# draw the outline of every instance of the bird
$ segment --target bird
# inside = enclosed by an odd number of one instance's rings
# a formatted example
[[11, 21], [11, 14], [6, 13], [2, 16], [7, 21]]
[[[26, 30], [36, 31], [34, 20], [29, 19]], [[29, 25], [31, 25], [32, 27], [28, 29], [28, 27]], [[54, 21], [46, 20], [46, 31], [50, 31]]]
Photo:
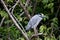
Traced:
[[42, 14], [37, 14], [32, 17], [29, 21], [26, 27], [26, 31], [27, 31], [34, 28], [34, 27], [38, 27], [37, 26], [44, 17], [45, 17], [44, 14], [40, 13]]

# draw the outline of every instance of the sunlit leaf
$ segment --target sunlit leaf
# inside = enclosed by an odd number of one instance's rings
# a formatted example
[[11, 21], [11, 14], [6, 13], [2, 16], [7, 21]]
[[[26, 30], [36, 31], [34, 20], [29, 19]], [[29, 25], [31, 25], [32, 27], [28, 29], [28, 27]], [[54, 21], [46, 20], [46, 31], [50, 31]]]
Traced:
[[52, 8], [54, 4], [55, 3], [49, 3], [47, 7], [50, 8]]
[[42, 0], [43, 4], [46, 4], [50, 1], [47, 0]]
[[4, 17], [8, 18], [8, 14], [4, 11], [0, 11], [0, 15], [3, 17]]
[[8, 2], [13, 2], [13, 0], [4, 0]]
[[39, 32], [45, 33], [44, 32], [48, 30], [45, 29], [47, 29], [46, 25], [41, 25], [39, 29]]

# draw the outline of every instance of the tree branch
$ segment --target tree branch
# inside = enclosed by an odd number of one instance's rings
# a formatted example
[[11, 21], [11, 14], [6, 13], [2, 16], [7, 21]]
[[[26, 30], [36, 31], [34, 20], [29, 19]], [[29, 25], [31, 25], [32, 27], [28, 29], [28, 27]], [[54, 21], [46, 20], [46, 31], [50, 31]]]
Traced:
[[37, 33], [39, 34], [33, 34], [30, 39], [30, 40], [34, 37], [39, 36], [48, 36], [48, 35], [41, 33]]
[[15, 8], [17, 4], [18, 6], [19, 1], [20, 0], [16, 1], [15, 5], [12, 7], [12, 9], [11, 14], [12, 12], [12, 15]]
[[[60, 3], [57, 10], [57, 11], [55, 15], [56, 18], [58, 15], [58, 14], [60, 7]], [[59, 0], [58, 0], [58, 4], [59, 2]]]
[[[39, 22], [38, 22], [33, 26], [34, 28], [33, 27], [35, 34], [38, 34], [37, 26]], [[38, 38], [35, 40], [39, 40], [39, 36], [35, 36]]]
[[19, 4], [20, 3], [19, 7], [20, 5], [23, 9], [27, 17], [30, 19], [31, 17], [28, 10], [26, 8], [22, 3], [21, 0], [20, 0]]
[[25, 6], [26, 7], [27, 7], [30, 1], [31, 0], [27, 0]]
[[34, 37], [41, 35], [43, 35], [43, 33], [39, 33], [37, 34], [33, 34], [30, 39], [32, 39]]
[[33, 6], [32, 17], [34, 15], [37, 4], [37, 0], [35, 0], [34, 6]]
[[19, 21], [15, 16], [13, 13], [12, 15], [16, 21], [20, 26], [25, 33], [26, 33], [26, 32], [22, 25]]
[[23, 35], [26, 39], [27, 40], [29, 40], [28, 36], [26, 35], [20, 27], [11, 14], [8, 9], [3, 0], [1, 0], [1, 4], [2, 3], [4, 7], [7, 12], [14, 23], [17, 28], [21, 31]]
[[23, 12], [19, 15], [21, 16], [25, 13]]
[[[19, 0], [18, 1], [16, 1], [15, 5], [14, 5], [8, 10], [11, 11], [13, 13], [14, 10], [17, 4], [18, 6]], [[11, 10], [12, 10], [12, 11]]]
[[[17, 23], [18, 23], [25, 33], [26, 33], [26, 32], [23, 27], [22, 25], [18, 20], [13, 13], [14, 10], [17, 5], [18, 5], [19, 1], [20, 0], [16, 1], [15, 5], [13, 6], [11, 6], [13, 7], [8, 10], [12, 12], [11, 13], [12, 17], [13, 16]], [[12, 10], [13, 11], [11, 11], [11, 10]]]
[[1, 21], [0, 26], [1, 27], [5, 19], [5, 17], [3, 17]]

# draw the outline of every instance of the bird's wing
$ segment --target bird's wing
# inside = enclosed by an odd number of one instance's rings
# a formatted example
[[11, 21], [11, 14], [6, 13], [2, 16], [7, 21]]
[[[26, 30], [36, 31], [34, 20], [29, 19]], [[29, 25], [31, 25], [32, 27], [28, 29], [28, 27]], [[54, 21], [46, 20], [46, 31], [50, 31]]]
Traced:
[[37, 27], [37, 26], [42, 19], [41, 17], [37, 16], [36, 16], [34, 20], [36, 20], [32, 22], [34, 22], [32, 28]]
[[26, 30], [29, 30], [31, 28], [37, 27], [37, 26], [42, 19], [42, 18], [37, 15], [36, 15], [32, 17], [28, 23], [27, 28], [26, 26]]
[[29, 30], [34, 24], [36, 20], [34, 15], [29, 21], [26, 27], [26, 30]]

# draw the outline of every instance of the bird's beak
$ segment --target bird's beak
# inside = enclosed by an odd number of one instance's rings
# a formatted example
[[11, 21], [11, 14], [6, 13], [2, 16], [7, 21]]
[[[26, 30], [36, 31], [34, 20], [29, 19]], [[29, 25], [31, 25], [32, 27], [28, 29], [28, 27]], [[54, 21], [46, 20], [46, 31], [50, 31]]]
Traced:
[[46, 16], [42, 17], [45, 18], [46, 18]]

